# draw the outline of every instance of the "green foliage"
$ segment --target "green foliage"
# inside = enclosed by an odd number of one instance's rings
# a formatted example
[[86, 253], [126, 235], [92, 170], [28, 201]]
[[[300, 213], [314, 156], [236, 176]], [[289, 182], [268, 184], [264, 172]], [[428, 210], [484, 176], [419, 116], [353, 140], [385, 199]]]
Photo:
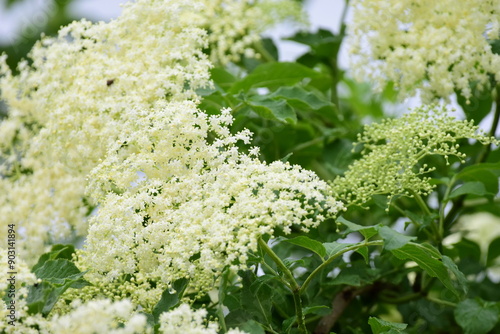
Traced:
[[[252, 145], [241, 145], [242, 151], [258, 145], [264, 161], [286, 161], [310, 169], [331, 183], [333, 192], [346, 203], [347, 210], [307, 232], [294, 227], [289, 235], [279, 231], [263, 236], [258, 246], [248, 250], [248, 270], [232, 271], [228, 266], [216, 279], [218, 291], [209, 296], [193, 296], [188, 287], [188, 279], [177, 280], [163, 292], [156, 305], [146, 313], [150, 325], [158, 332], [160, 314], [175, 309], [185, 300], [190, 300], [194, 309], [206, 308], [209, 318], [218, 321], [221, 334], [234, 327], [251, 334], [278, 333], [365, 333], [384, 334], [407, 333], [500, 333], [500, 284], [495, 272], [500, 266], [500, 236], [492, 223], [480, 231], [473, 221], [486, 221], [479, 214], [490, 213], [496, 224], [500, 224], [499, 188], [500, 166], [500, 149], [494, 139], [500, 108], [500, 94], [494, 90], [499, 85], [492, 77], [490, 85], [480, 87], [470, 82], [472, 97], [467, 99], [457, 93], [457, 100], [467, 120], [477, 123], [492, 118], [486, 135], [479, 135], [470, 123], [448, 116], [447, 111], [433, 106], [420, 107], [415, 114], [399, 115], [396, 103], [397, 87], [389, 83], [383, 92], [373, 92], [370, 84], [356, 82], [338, 67], [338, 53], [344, 40], [345, 24], [337, 35], [323, 28], [315, 32], [300, 32], [286, 39], [307, 46], [308, 50], [294, 62], [279, 62], [276, 46], [267, 38], [259, 44], [269, 56], [211, 68], [212, 88], [198, 89], [199, 109], [210, 115], [218, 115], [223, 108], [230, 108], [234, 117], [231, 131], [235, 133], [246, 128], [254, 133]], [[29, 313], [48, 317], [59, 299], [70, 289], [80, 289], [90, 285], [73, 262], [75, 248], [71, 245], [54, 245], [50, 252], [42, 255], [31, 271], [42, 281], [30, 287], [26, 300]], [[25, 54], [24, 44], [6, 46], [12, 66]], [[500, 43], [492, 42], [494, 52], [499, 53]], [[65, 11], [67, 2], [61, 1], [59, 11]], [[490, 229], [496, 233], [486, 240]], [[64, 15], [60, 22], [70, 19]]]

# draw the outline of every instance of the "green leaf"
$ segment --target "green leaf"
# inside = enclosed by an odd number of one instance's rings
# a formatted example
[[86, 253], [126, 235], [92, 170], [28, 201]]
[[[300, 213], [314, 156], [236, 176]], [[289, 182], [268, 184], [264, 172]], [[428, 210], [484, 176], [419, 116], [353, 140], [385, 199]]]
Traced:
[[239, 326], [239, 328], [240, 330], [249, 334], [265, 334], [265, 331], [261, 324], [254, 320], [250, 320]]
[[347, 248], [356, 244], [350, 243], [328, 242], [329, 243], [323, 243], [323, 245], [326, 251], [326, 255], [328, 259], [329, 258], [343, 252], [342, 251]]
[[491, 266], [494, 262], [500, 255], [500, 237], [496, 237], [490, 244], [488, 248], [487, 259], [487, 266]]
[[457, 102], [462, 108], [468, 120], [474, 120], [476, 124], [479, 124], [483, 118], [491, 112], [493, 103], [492, 95], [490, 89], [480, 89], [478, 83], [471, 83], [470, 85], [472, 96], [468, 100], [464, 97], [457, 91]]
[[229, 92], [236, 93], [242, 91], [246, 92], [254, 87], [259, 87], [278, 88], [282, 86], [288, 86], [293, 85], [307, 78], [318, 78], [323, 76], [323, 75], [305, 66], [296, 63], [286, 62], [278, 62], [274, 63], [267, 63], [259, 66], [250, 74], [232, 86]]
[[33, 272], [38, 278], [42, 279], [42, 283], [29, 287], [28, 296], [26, 300], [28, 308], [28, 313], [32, 314], [39, 313], [45, 316], [49, 314], [61, 295], [70, 287], [80, 288], [89, 284], [83, 278], [84, 272], [82, 272], [69, 260], [63, 258], [59, 258], [54, 260], [46, 260], [42, 265], [37, 267]]
[[285, 39], [288, 40], [295, 41], [295, 42], [310, 46], [313, 54], [317, 56], [324, 57], [330, 57], [338, 52], [338, 50], [342, 41], [342, 37], [335, 35], [328, 30], [320, 29], [316, 33], [304, 32], [300, 32], [293, 36]]
[[236, 79], [233, 75], [224, 69], [219, 67], [216, 67], [211, 69], [210, 74], [211, 72], [211, 78], [214, 82], [216, 88], [223, 91], [227, 91], [234, 83]]
[[498, 182], [498, 178], [500, 175], [500, 162], [495, 163], [483, 163], [466, 167], [459, 172], [455, 177], [455, 178], [466, 182], [470, 181], [474, 181], [481, 182], [484, 186], [487, 191], [494, 194], [498, 193], [499, 189]]
[[381, 319], [374, 317], [370, 317], [368, 322], [371, 327], [372, 333], [375, 334], [385, 334], [402, 333], [405, 328], [406, 330], [407, 324], [403, 323], [397, 323], [391, 322]]
[[378, 233], [379, 225], [371, 226], [364, 226], [353, 223], [347, 220], [341, 216], [336, 219], [338, 223], [339, 222], [346, 226], [348, 229], [347, 233], [354, 232], [358, 232], [363, 235], [366, 239], [368, 239]]
[[50, 283], [57, 284], [65, 284], [65, 280], [76, 280], [84, 275], [70, 260], [64, 259], [57, 259], [55, 260], [49, 260], [45, 262], [42, 266], [33, 271], [36, 276], [41, 279]]
[[494, 195], [494, 194], [487, 191], [483, 183], [474, 181], [475, 182], [467, 182], [465, 183], [461, 186], [460, 187], [453, 190], [448, 197], [448, 199], [452, 199], [463, 195], [467, 195], [471, 194], [472, 195], [482, 196], [487, 195]]
[[415, 262], [428, 274], [433, 277], [437, 277], [443, 284], [447, 288], [458, 296], [459, 294], [451, 280], [447, 269], [441, 260], [441, 254], [429, 244], [419, 244], [410, 242], [403, 246], [403, 247], [391, 250], [393, 255], [402, 260], [410, 260]]
[[456, 308], [454, 313], [456, 322], [461, 326], [465, 334], [484, 334], [492, 330], [498, 321], [499, 317], [499, 310], [495, 303], [490, 302], [486, 302], [478, 298], [474, 299], [467, 299], [459, 303]]
[[175, 281], [172, 285], [173, 291], [169, 288], [165, 289], [165, 290], [162, 294], [160, 301], [156, 304], [152, 312], [154, 318], [156, 323], [158, 323], [159, 317], [161, 313], [166, 312], [175, 307], [179, 305], [182, 297], [187, 286], [189, 281], [184, 278]]
[[384, 241], [384, 248], [387, 250], [393, 250], [402, 247], [412, 240], [416, 240], [416, 237], [407, 236], [400, 233], [387, 226], [384, 226], [379, 229], [379, 234]]
[[284, 86], [286, 87], [281, 87], [276, 91], [268, 95], [269, 98], [276, 99], [285, 99], [289, 105], [295, 108], [306, 110], [319, 110], [328, 107], [333, 108], [334, 105], [327, 99], [308, 91], [303, 88], [298, 86], [294, 86], [290, 87]]
[[312, 239], [306, 236], [299, 236], [292, 239], [285, 239], [283, 240], [287, 242], [307, 249], [315, 253], [321, 257], [322, 259], [326, 256], [327, 252], [324, 245], [320, 242]]
[[297, 120], [296, 114], [293, 108], [284, 100], [276, 100], [272, 99], [267, 96], [256, 95], [244, 101], [246, 105], [252, 108], [257, 114], [265, 119], [281, 121], [283, 123], [296, 124]]
[[458, 268], [451, 258], [448, 257], [443, 255], [442, 258], [443, 263], [448, 270], [454, 275], [458, 284], [458, 288], [462, 291], [464, 295], [467, 294], [468, 290], [468, 282], [465, 276]]
[[33, 272], [42, 266], [45, 262], [49, 260], [62, 259], [72, 260], [72, 257], [75, 252], [74, 245], [69, 245], [57, 244], [51, 247], [51, 251], [43, 254], [39, 259], [32, 269], [32, 273]]

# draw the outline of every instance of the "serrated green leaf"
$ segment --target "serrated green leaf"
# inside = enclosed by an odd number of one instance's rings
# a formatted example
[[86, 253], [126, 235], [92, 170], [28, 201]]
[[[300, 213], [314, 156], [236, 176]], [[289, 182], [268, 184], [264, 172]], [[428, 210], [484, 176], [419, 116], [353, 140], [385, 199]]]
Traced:
[[288, 62], [277, 62], [273, 63], [268, 63], [260, 65], [250, 74], [241, 80], [235, 83], [228, 92], [235, 93], [242, 91], [246, 92], [254, 87], [261, 87], [276, 88], [293, 85], [307, 78], [320, 78], [324, 75], [300, 64]]
[[260, 116], [266, 119], [279, 121], [283, 123], [296, 124], [297, 120], [296, 112], [294, 110], [285, 100], [277, 100], [271, 99], [266, 96], [254, 96], [249, 99], [245, 100], [245, 104], [248, 106]]
[[483, 163], [470, 166], [466, 167], [459, 172], [455, 177], [456, 179], [461, 180], [467, 182], [472, 181], [481, 182], [484, 186], [487, 191], [494, 194], [498, 193], [499, 189], [498, 182], [498, 178], [500, 175], [500, 162], [495, 163]]
[[410, 242], [403, 246], [403, 247], [391, 250], [391, 253], [398, 258], [402, 260], [411, 260], [415, 262], [430, 276], [438, 278], [443, 284], [447, 288], [458, 296], [459, 294], [451, 280], [447, 269], [441, 260], [441, 254], [429, 244], [419, 244]]
[[381, 319], [374, 317], [370, 317], [368, 322], [371, 328], [373, 334], [377, 334], [402, 333], [407, 326], [407, 324], [403, 323], [397, 323], [391, 322]]
[[43, 265], [46, 261], [50, 260], [63, 259], [72, 260], [72, 257], [75, 252], [74, 245], [69, 245], [57, 244], [52, 246], [51, 251], [41, 255], [37, 263], [32, 267], [32, 272], [34, 272]]
[[41, 279], [50, 283], [57, 284], [65, 284], [65, 280], [77, 280], [84, 275], [72, 262], [66, 259], [57, 259], [55, 260], [51, 260], [45, 261], [42, 266], [33, 271], [36, 276]]
[[457, 266], [453, 261], [452, 259], [447, 256], [443, 255], [442, 258], [443, 263], [448, 270], [454, 275], [458, 284], [458, 288], [462, 291], [464, 295], [467, 294], [468, 290], [468, 282], [464, 274], [459, 270]]
[[254, 320], [249, 320], [241, 325], [240, 327], [239, 325], [239, 329], [249, 334], [265, 334], [265, 331], [261, 324]]
[[323, 259], [327, 253], [325, 248], [323, 244], [320, 242], [312, 239], [306, 236], [300, 236], [290, 239], [284, 239], [284, 241], [293, 244], [307, 249], [315, 253], [321, 257]]
[[499, 310], [497, 304], [490, 302], [486, 302], [478, 298], [476, 299], [467, 299], [459, 303], [454, 311], [455, 319], [462, 328], [465, 334], [484, 334], [489, 332], [495, 326], [499, 319]]
[[156, 304], [152, 312], [154, 318], [156, 323], [158, 323], [159, 317], [161, 313], [166, 312], [175, 307], [179, 305], [182, 297], [187, 286], [189, 281], [183, 278], [172, 283], [173, 292], [170, 288], [165, 289], [165, 290], [162, 294], [160, 301]]
[[276, 91], [268, 95], [269, 98], [276, 99], [285, 99], [288, 103], [290, 105], [295, 108], [299, 108], [305, 110], [318, 110], [327, 107], [333, 108], [334, 105], [328, 100], [317, 95], [312, 92], [308, 91], [301, 87], [297, 86], [290, 87], [281, 87]]
[[82, 272], [70, 261], [64, 258], [60, 258], [53, 260], [47, 260], [33, 272], [38, 278], [42, 279], [42, 283], [36, 284], [30, 287], [28, 291], [28, 295], [26, 301], [28, 308], [28, 313], [32, 314], [39, 313], [45, 316], [49, 314], [61, 295], [70, 287], [80, 288], [89, 284], [83, 278], [84, 272]]
[[457, 188], [452, 191], [448, 197], [448, 199], [452, 199], [463, 195], [475, 195], [479, 196], [490, 195], [494, 195], [494, 194], [487, 191], [483, 183], [474, 181], [475, 182], [465, 182], [464, 184]]
[[358, 232], [363, 235], [366, 239], [368, 239], [378, 233], [379, 225], [371, 226], [364, 226], [356, 224], [346, 220], [346, 219], [341, 216], [336, 219], [336, 221], [341, 223], [347, 227], [348, 228], [348, 232]]
[[323, 243], [323, 245], [326, 251], [326, 257], [329, 258], [338, 254], [338, 253], [343, 251], [344, 249], [356, 244], [349, 243], [329, 242], [327, 243]]
[[387, 250], [391, 250], [403, 247], [405, 245], [409, 242], [416, 239], [416, 237], [407, 236], [400, 233], [387, 226], [383, 226], [378, 231], [380, 235], [384, 241], [384, 248]]

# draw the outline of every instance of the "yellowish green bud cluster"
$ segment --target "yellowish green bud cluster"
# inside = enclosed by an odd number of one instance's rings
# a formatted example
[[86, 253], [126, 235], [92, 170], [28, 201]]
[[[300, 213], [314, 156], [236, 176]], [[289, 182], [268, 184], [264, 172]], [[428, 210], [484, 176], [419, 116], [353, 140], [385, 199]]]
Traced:
[[427, 155], [442, 155], [446, 160], [450, 156], [456, 156], [464, 163], [466, 155], [460, 152], [457, 140], [465, 138], [477, 140], [484, 144], [499, 143], [495, 138], [488, 137], [474, 126], [472, 121], [459, 120], [449, 115], [445, 107], [434, 105], [416, 108], [409, 113], [397, 119], [387, 119], [378, 124], [366, 126], [364, 132], [358, 136], [357, 145], [363, 145], [361, 158], [350, 165], [345, 175], [334, 180], [332, 186], [339, 199], [343, 199], [348, 204], [362, 205], [371, 199], [372, 195], [388, 195], [389, 202], [394, 196], [412, 196], [413, 193], [425, 195], [433, 191], [433, 186], [429, 182], [430, 178], [424, 175], [435, 169], [419, 162]]
[[499, 39], [500, 1], [471, 0], [458, 2], [451, 0], [438, 1], [432, 0], [356, 0], [352, 2], [354, 18], [349, 26], [349, 41], [353, 74], [360, 80], [370, 80], [377, 84], [377, 88], [381, 89], [390, 81], [395, 83], [402, 97], [413, 96], [419, 88], [425, 101], [439, 97], [447, 97], [457, 90], [467, 98], [471, 97], [470, 82], [476, 82], [486, 86], [490, 74], [495, 76], [496, 80], [500, 81], [500, 55], [493, 53], [489, 41]]

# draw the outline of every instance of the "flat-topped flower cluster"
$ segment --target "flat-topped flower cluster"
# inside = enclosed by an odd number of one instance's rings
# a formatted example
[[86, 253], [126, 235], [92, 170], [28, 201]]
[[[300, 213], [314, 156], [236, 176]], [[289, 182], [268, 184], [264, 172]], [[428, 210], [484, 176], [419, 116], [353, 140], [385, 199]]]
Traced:
[[475, 83], [488, 87], [490, 74], [500, 81], [500, 56], [492, 51], [491, 42], [499, 39], [500, 2], [494, 1], [473, 0], [457, 2], [450, 0], [440, 1], [426, 0], [422, 1], [404, 0], [357, 0], [352, 2], [353, 10], [353, 20], [348, 26], [353, 75], [361, 80], [368, 79], [374, 82], [381, 89], [389, 82], [394, 82], [399, 90], [402, 97], [413, 96], [419, 88], [423, 100], [432, 100], [438, 97], [446, 98], [457, 90], [466, 98], [471, 98], [470, 84]]

